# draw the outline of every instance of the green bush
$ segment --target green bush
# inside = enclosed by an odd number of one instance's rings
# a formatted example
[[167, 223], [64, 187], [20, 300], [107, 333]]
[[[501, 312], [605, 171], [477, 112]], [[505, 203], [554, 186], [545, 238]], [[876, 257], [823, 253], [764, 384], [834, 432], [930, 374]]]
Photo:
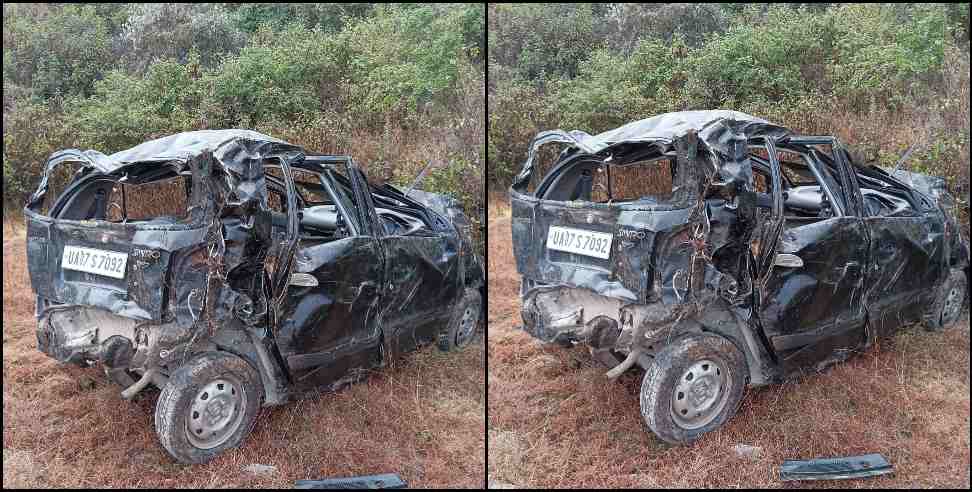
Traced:
[[206, 94], [211, 100], [211, 107], [218, 108], [218, 112], [211, 115], [209, 123], [216, 126], [227, 126], [234, 125], [251, 126], [269, 119], [290, 119], [303, 117], [318, 110], [322, 106], [317, 91], [321, 79], [335, 73], [335, 68], [328, 63], [334, 58], [330, 55], [331, 43], [320, 31], [309, 31], [295, 25], [283, 32], [270, 35], [281, 45], [273, 48], [260, 43], [252, 44], [243, 49], [238, 56], [227, 58], [220, 67], [204, 76], [203, 85], [211, 90]]
[[182, 131], [211, 128], [251, 128], [296, 143], [312, 151], [352, 155], [376, 181], [397, 177], [409, 181], [432, 158], [454, 164], [428, 177], [427, 186], [459, 196], [472, 216], [483, 209], [482, 175], [485, 164], [484, 6], [480, 4], [406, 4], [376, 7], [365, 4], [241, 4], [81, 6], [50, 4], [42, 5], [4, 5], [4, 204], [18, 209], [37, 184], [46, 159], [56, 150], [75, 148], [115, 152], [158, 137]]
[[481, 5], [468, 5], [453, 9], [445, 9], [440, 5], [429, 4], [412, 7], [383, 5], [376, 8], [374, 15], [352, 26], [344, 33], [343, 41], [350, 53], [348, 76], [354, 83], [348, 87], [351, 99], [348, 107], [367, 116], [374, 116], [392, 112], [403, 112], [407, 115], [414, 115], [421, 109], [433, 103], [449, 89], [453, 89], [458, 76], [458, 59], [475, 46], [466, 46], [469, 13], [481, 9]]
[[857, 107], [876, 98], [893, 102], [900, 106], [906, 99], [890, 97], [912, 88], [910, 81], [926, 81], [936, 79], [935, 72], [941, 68], [944, 57], [945, 29], [944, 10], [937, 6], [917, 5], [908, 10], [908, 22], [901, 23], [891, 7], [877, 4], [848, 4], [835, 9], [830, 17], [839, 34], [835, 44], [834, 62], [831, 66], [835, 94], [853, 102]]
[[580, 66], [601, 43], [595, 29], [594, 5], [589, 4], [496, 4], [490, 6], [488, 37], [489, 55], [495, 63], [513, 68], [518, 76], [528, 79], [533, 79], [545, 74], [552, 77], [563, 76], [572, 77], [577, 74]]
[[90, 94], [94, 83], [111, 64], [111, 44], [106, 21], [98, 15], [95, 7], [69, 4], [62, 7], [25, 4], [4, 4], [3, 36], [4, 78], [20, 86], [31, 88], [37, 96], [47, 98], [55, 95]]

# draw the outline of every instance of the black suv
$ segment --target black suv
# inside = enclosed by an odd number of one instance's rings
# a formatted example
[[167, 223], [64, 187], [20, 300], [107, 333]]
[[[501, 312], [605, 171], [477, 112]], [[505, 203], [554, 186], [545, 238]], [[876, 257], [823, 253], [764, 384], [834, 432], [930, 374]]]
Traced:
[[[526, 163], [511, 188], [512, 236], [517, 269], [522, 276], [522, 314], [526, 331], [544, 342], [586, 343], [614, 378], [637, 363], [646, 370], [641, 390], [641, 411], [647, 426], [664, 441], [682, 444], [722, 425], [735, 413], [746, 385], [762, 385], [841, 360], [903, 324], [922, 321], [933, 330], [956, 321], [967, 299], [970, 251], [954, 216], [956, 204], [940, 178], [858, 164], [835, 137], [801, 136], [761, 119], [733, 111], [688, 111], [653, 116], [592, 137], [584, 132], [548, 131], [534, 138]], [[536, 157], [541, 146], [556, 142], [566, 145], [547, 173], [539, 172]]]
[[[51, 155], [39, 187], [26, 205], [28, 270], [37, 299], [38, 348], [53, 358], [85, 366], [100, 361], [111, 379], [125, 387], [121, 395], [128, 400], [151, 383], [162, 389], [155, 412], [156, 431], [165, 449], [180, 462], [201, 463], [242, 442], [252, 428], [260, 405], [279, 405], [293, 397], [349, 382], [424, 342], [435, 341], [445, 351], [469, 344], [482, 317], [483, 267], [470, 242], [470, 224], [455, 200], [442, 195], [371, 185], [348, 156], [313, 155], [292, 144], [248, 130], [191, 131], [151, 141], [109, 156], [95, 151], [66, 150]], [[64, 163], [81, 164], [59, 197], [48, 197], [48, 181], [64, 174]]]

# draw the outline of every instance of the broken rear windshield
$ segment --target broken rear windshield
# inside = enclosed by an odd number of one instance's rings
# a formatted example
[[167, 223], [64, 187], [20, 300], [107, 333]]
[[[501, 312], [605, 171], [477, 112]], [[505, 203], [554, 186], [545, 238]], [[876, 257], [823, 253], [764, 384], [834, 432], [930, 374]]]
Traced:
[[689, 206], [698, 196], [698, 190], [690, 184], [695, 181], [691, 166], [679, 166], [674, 151], [663, 154], [621, 163], [613, 163], [586, 156], [562, 167], [557, 167], [545, 177], [537, 190], [537, 196], [543, 200], [558, 201], [580, 201], [604, 204], [657, 204], [669, 206]]

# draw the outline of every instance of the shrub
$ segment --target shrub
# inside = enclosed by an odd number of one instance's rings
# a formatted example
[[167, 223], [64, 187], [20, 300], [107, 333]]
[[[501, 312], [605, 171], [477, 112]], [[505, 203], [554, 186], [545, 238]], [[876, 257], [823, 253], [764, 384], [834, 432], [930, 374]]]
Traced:
[[61, 7], [38, 5], [4, 4], [3, 36], [4, 54], [4, 79], [24, 87], [30, 87], [38, 97], [48, 97], [56, 95], [90, 94], [94, 83], [109, 66], [111, 59], [111, 46], [106, 21], [97, 15], [95, 7], [68, 4]]
[[409, 182], [429, 159], [454, 163], [427, 181], [429, 188], [458, 195], [472, 217], [483, 208], [482, 175], [485, 164], [484, 7], [480, 4], [370, 6], [361, 4], [209, 5], [97, 5], [90, 7], [51, 5], [4, 5], [4, 204], [18, 208], [37, 184], [45, 162], [52, 152], [66, 148], [95, 149], [108, 154], [171, 133], [204, 128], [251, 128], [320, 152], [353, 155], [375, 181], [394, 179]]

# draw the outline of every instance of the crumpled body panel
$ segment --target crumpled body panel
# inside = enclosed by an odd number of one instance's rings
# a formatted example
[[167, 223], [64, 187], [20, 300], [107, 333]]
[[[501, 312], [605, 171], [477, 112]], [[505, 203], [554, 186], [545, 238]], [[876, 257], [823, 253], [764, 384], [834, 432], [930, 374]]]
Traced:
[[[144, 143], [132, 149], [107, 156], [95, 151], [64, 151], [54, 154], [48, 163], [42, 182], [25, 209], [28, 228], [28, 257], [33, 289], [42, 297], [58, 303], [94, 306], [125, 316], [157, 322], [174, 318], [190, 326], [201, 316], [218, 319], [229, 314], [240, 300], [257, 297], [251, 285], [231, 285], [235, 269], [261, 270], [269, 248], [268, 208], [263, 183], [263, 161], [274, 156], [301, 152], [299, 148], [255, 132], [242, 130], [221, 130], [184, 133]], [[189, 217], [185, 222], [162, 221], [128, 224], [99, 221], [52, 219], [35, 211], [46, 193], [48, 177], [55, 167], [66, 161], [78, 161], [86, 166], [77, 182], [104, 174], [127, 175], [134, 182], [142, 176], [151, 176], [160, 168], [191, 175], [193, 179], [189, 202]], [[61, 268], [62, 251], [66, 245], [129, 253], [124, 280]], [[237, 216], [220, 217], [227, 209], [237, 211]]]

